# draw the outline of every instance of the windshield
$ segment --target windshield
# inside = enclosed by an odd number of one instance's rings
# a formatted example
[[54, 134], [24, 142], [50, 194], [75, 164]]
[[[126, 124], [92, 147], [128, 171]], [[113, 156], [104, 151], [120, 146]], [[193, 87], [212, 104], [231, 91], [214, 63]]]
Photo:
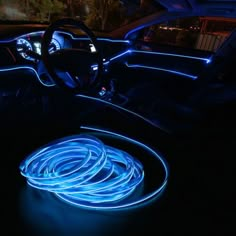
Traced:
[[152, 0], [126, 0], [122, 1], [118, 0], [0, 0], [0, 19], [7, 21], [27, 21], [46, 22], [50, 22], [58, 18], [65, 17], [73, 17], [82, 20], [92, 29], [98, 31], [111, 31], [122, 26], [149, 14], [162, 9], [162, 7]]

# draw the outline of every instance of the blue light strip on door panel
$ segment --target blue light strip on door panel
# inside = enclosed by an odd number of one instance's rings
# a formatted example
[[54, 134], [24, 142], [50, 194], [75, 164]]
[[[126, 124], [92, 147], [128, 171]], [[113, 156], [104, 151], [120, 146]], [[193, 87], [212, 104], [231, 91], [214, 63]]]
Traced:
[[166, 69], [157, 67], [146, 66], [142, 65], [136, 65], [125, 63], [126, 66], [130, 68], [137, 68], [148, 69], [162, 71], [171, 73], [182, 76], [187, 77], [193, 80], [195, 80], [199, 77], [197, 76], [192, 75], [177, 71], [173, 70]]
[[133, 53], [132, 52], [132, 50], [127, 50], [123, 52], [119, 54], [118, 54], [115, 56], [109, 59], [109, 61], [105, 62], [104, 65], [108, 64], [112, 61], [117, 59], [127, 54]]
[[150, 54], [156, 55], [167, 56], [175, 57], [186, 58], [196, 60], [201, 60], [207, 62], [205, 63], [209, 63], [212, 60], [208, 58], [198, 57], [192, 56], [179, 54], [171, 53], [167, 53], [152, 51], [135, 50], [132, 49], [131, 51], [134, 53]]
[[211, 62], [211, 58], [206, 58], [190, 56], [178, 54], [166, 53], [155, 52], [143, 51], [136, 50], [130, 49], [128, 49], [118, 54], [113, 57], [112, 57], [106, 62], [103, 64], [109, 64], [109, 62], [121, 57], [127, 54], [135, 53], [146, 54], [156, 55], [167, 56], [177, 57], [190, 59], [197, 60], [201, 60], [206, 62], [207, 64]]

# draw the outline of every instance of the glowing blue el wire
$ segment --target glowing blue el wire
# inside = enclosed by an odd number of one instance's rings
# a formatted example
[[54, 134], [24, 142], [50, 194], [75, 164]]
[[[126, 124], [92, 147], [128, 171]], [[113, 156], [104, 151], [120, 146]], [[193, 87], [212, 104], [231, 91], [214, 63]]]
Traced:
[[156, 67], [150, 66], [138, 65], [134, 64], [136, 65], [125, 63], [126, 66], [130, 68], [140, 68], [154, 70], [162, 71], [172, 73], [178, 75], [179, 75], [190, 78], [190, 79], [195, 80], [199, 77], [198, 76], [192, 75], [177, 71], [173, 70], [167, 69]]
[[191, 56], [181, 54], [169, 53], [151, 51], [135, 50], [130, 48], [130, 49], [124, 51], [119, 53], [112, 57], [105, 63], [103, 64], [109, 64], [110, 61], [116, 60], [116, 59], [121, 57], [127, 54], [135, 53], [144, 54], [156, 55], [165, 56], [175, 57], [184, 58], [195, 60], [201, 60], [206, 62], [207, 64], [211, 62], [211, 58], [206, 58]]
[[162, 130], [168, 133], [170, 132], [170, 131], [160, 125], [145, 117], [135, 112], [118, 105], [111, 102], [94, 97], [82, 94], [81, 94], [76, 95], [76, 96], [87, 99], [103, 103], [112, 107], [117, 108], [135, 116], [143, 120], [149, 124]]
[[[40, 34], [44, 34], [45, 31], [44, 31], [40, 30], [42, 31], [33, 32], [21, 35], [17, 37], [4, 40], [0, 40], [0, 43], [10, 43], [18, 39], [19, 38], [23, 37], [32, 36]], [[97, 40], [101, 41], [105, 41], [117, 43], [123, 43], [130, 44], [130, 40], [114, 39], [104, 38], [98, 37]], [[63, 31], [57, 30], [56, 29], [55, 33], [59, 33], [67, 35], [72, 39], [75, 40], [84, 40], [88, 41], [91, 40], [87, 37], [84, 38], [80, 37], [74, 37], [71, 33]]]
[[38, 80], [43, 86], [50, 87], [55, 86], [55, 83], [52, 82], [52, 84], [47, 84], [42, 81], [37, 72], [35, 69], [29, 66], [14, 66], [16, 67], [6, 68], [2, 68], [1, 67], [0, 72], [7, 72], [17, 70], [29, 70], [33, 71], [35, 75]]
[[139, 146], [151, 153], [155, 158], [159, 160], [162, 165], [163, 168], [165, 173], [163, 181], [159, 186], [159, 187], [154, 190], [154, 191], [146, 195], [145, 195], [137, 200], [127, 204], [121, 205], [117, 207], [109, 208], [112, 209], [122, 208], [135, 206], [139, 204], [143, 204], [149, 200], [153, 199], [155, 196], [159, 196], [159, 195], [165, 188], [167, 184], [169, 175], [169, 169], [167, 164], [164, 158], [159, 155], [156, 151], [147, 145], [143, 143], [126, 136], [110, 131], [98, 128], [86, 126], [81, 126], [80, 128], [82, 129], [99, 132], [108, 134], [114, 136], [118, 137], [127, 141], [134, 144]]
[[112, 147], [104, 145], [101, 141], [94, 137], [86, 135], [77, 135], [58, 140], [39, 150], [28, 156], [20, 165], [21, 174], [27, 178], [27, 183], [31, 186], [38, 189], [45, 190], [56, 193], [57, 196], [67, 201], [72, 201], [74, 205], [78, 205], [86, 207], [97, 207], [101, 206], [106, 207], [106, 204], [116, 202], [128, 197], [134, 192], [143, 179], [144, 175], [143, 168], [140, 162], [136, 160], [127, 153]]
[[72, 136], [57, 140], [31, 154], [21, 163], [20, 168], [21, 174], [27, 178], [27, 183], [33, 187], [49, 191], [54, 193], [61, 199], [73, 205], [83, 207], [94, 209], [107, 210], [117, 209], [129, 207], [145, 202], [161, 193], [167, 183], [168, 175], [168, 169], [163, 159], [152, 149], [146, 145], [132, 139], [116, 133], [89, 127], [83, 126], [80, 128], [94, 131], [101, 132], [118, 137], [144, 148], [156, 157], [160, 161], [164, 168], [165, 172], [165, 176], [161, 185], [154, 191], [135, 200], [129, 202], [123, 201], [128, 198], [131, 194], [135, 192], [143, 181], [144, 173], [142, 164], [127, 153], [116, 148], [105, 145], [96, 137], [88, 135], [80, 135]]
[[207, 62], [208, 63], [210, 59], [208, 58], [199, 57], [186, 55], [173, 53], [158, 52], [156, 51], [150, 51], [136, 50], [132, 49], [131, 51], [134, 53], [149, 54], [158, 55], [167, 56], [176, 57], [185, 58], [197, 60], [202, 60]]
[[[126, 54], [131, 52], [134, 53], [151, 54], [156, 55], [171, 56], [176, 57], [193, 59], [197, 60], [201, 60], [206, 61], [207, 64], [211, 62], [211, 59], [209, 58], [205, 58], [193, 56], [186, 55], [173, 53], [156, 52], [154, 51], [150, 52], [150, 51], [139, 50], [131, 49], [131, 48], [127, 50], [123, 52], [122, 52], [115, 56], [109, 59], [111, 60], [111, 61], [120, 57]], [[33, 32], [26, 34], [22, 35], [18, 37], [7, 40], [1, 40], [0, 43], [9, 43], [18, 39], [18, 38], [25, 37], [31, 35], [42, 34], [46, 31], [36, 31], [38, 32]], [[124, 43], [129, 44], [131, 43], [130, 40], [115, 39], [103, 38], [98, 37], [97, 40], [102, 41], [104, 41], [116, 43]], [[72, 39], [75, 40], [89, 40], [89, 38], [75, 37], [74, 37], [71, 33], [62, 31], [57, 30], [59, 31], [55, 31], [55, 33], [59, 33], [67, 35]]]
[[110, 63], [110, 62], [115, 60], [126, 55], [126, 54], [130, 54], [131, 52], [131, 50], [127, 50], [123, 52], [118, 54], [113, 57], [112, 56], [111, 58], [102, 64], [107, 65]]

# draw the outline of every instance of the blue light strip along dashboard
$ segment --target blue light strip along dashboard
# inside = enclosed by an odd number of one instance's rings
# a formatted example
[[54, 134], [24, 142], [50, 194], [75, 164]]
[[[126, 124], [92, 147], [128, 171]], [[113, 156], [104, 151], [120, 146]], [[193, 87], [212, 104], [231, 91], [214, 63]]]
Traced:
[[[112, 58], [109, 60], [114, 60], [114, 59], [124, 55], [127, 53], [140, 53], [158, 55], [169, 56], [185, 58], [193, 59], [198, 60], [202, 60], [207, 62], [205, 63], [210, 63], [211, 59], [210, 58], [206, 58], [191, 56], [179, 54], [171, 53], [154, 52], [140, 50], [130, 49], [126, 50], [128, 51], [123, 52]], [[104, 38], [100, 38], [100, 37], [96, 39], [100, 41], [106, 41], [116, 43], [122, 43], [131, 44], [130, 40], [112, 39]], [[34, 32], [23, 35], [22, 36], [7, 40], [4, 40], [0, 41], [0, 43], [9, 43], [16, 40], [21, 37], [25, 37], [29, 35], [40, 34], [42, 34], [46, 31], [37, 31], [39, 32]], [[74, 40], [89, 40], [89, 38], [75, 37], [70, 33], [62, 31], [55, 31], [55, 33], [60, 33], [68, 35]]]
[[50, 84], [47, 84], [42, 81], [39, 76], [37, 72], [33, 67], [27, 66], [13, 66], [15, 67], [7, 68], [2, 68], [1, 67], [0, 72], [6, 72], [18, 70], [31, 70], [35, 75], [38, 80], [43, 86], [50, 87], [55, 86], [55, 84], [54, 83]]
[[[36, 31], [38, 32], [33, 32], [22, 35], [18, 37], [16, 37], [6, 40], [1, 40], [0, 43], [10, 43], [18, 39], [18, 38], [25, 37], [30, 36], [28, 35], [44, 34], [45, 31]], [[97, 40], [102, 41], [112, 42], [117, 43], [123, 43], [130, 44], [130, 41], [128, 40], [113, 39], [105, 38], [99, 38], [101, 37], [97, 38]], [[71, 33], [62, 31], [55, 31], [55, 33], [59, 33], [64, 34], [69, 36], [74, 40], [82, 40], [87, 41], [91, 39], [87, 38], [79, 37], [74, 37]]]
[[[128, 54], [132, 54], [136, 53], [141, 54], [148, 54], [152, 55], [169, 56], [174, 57], [185, 58], [195, 60], [201, 60], [206, 62], [207, 64], [211, 62], [211, 58], [206, 58], [191, 56], [179, 54], [169, 53], [158, 52], [138, 50], [132, 49], [128, 49], [118, 54], [103, 62], [104, 65], [108, 65], [109, 63], [118, 59]], [[162, 68], [153, 66], [143, 65], [142, 64], [138, 65], [134, 65], [126, 63], [126, 66], [130, 68], [136, 68], [149, 69], [163, 71], [180, 75], [190, 78], [194, 80], [197, 79], [197, 76], [178, 71], [167, 68]], [[30, 69], [34, 71], [39, 82], [45, 86], [50, 87], [55, 85], [54, 83], [50, 84], [45, 84], [40, 78], [35, 69], [31, 68], [28, 66], [18, 66], [20, 67], [16, 67], [4, 69], [0, 69], [0, 72], [3, 71], [18, 69]], [[108, 38], [98, 38], [97, 40], [112, 42], [123, 43], [130, 44], [130, 41], [128, 40], [106, 39]], [[89, 38], [74, 37], [71, 33], [60, 31], [56, 31], [56, 33], [60, 33], [68, 35], [74, 40], [89, 40]], [[37, 31], [39, 32], [34, 32], [20, 36], [21, 37], [37, 34], [42, 34], [46, 31]], [[16, 37], [16, 38], [1, 41], [0, 43], [8, 43], [18, 39], [20, 37]]]
[[109, 210], [131, 207], [146, 202], [158, 196], [164, 189], [167, 183], [168, 177], [168, 170], [167, 165], [164, 160], [158, 153], [146, 145], [140, 142], [125, 136], [113, 132], [86, 126], [81, 126], [82, 129], [108, 134], [119, 138], [139, 146], [147, 151], [159, 160], [165, 172], [163, 182], [154, 190], [141, 196], [135, 198], [129, 199], [130, 195], [133, 195], [143, 182], [144, 176], [143, 165], [129, 154], [119, 149], [103, 144], [101, 140], [94, 136], [83, 134], [62, 138], [51, 143], [34, 152], [30, 155], [21, 163], [20, 168], [21, 174], [27, 178], [27, 183], [33, 187], [55, 193], [61, 199], [73, 205], [92, 209]]

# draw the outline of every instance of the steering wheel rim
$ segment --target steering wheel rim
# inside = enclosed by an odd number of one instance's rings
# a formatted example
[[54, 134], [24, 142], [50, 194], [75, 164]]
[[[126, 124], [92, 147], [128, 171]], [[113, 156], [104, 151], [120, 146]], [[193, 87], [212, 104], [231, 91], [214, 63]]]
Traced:
[[[42, 60], [50, 76], [55, 84], [67, 91], [74, 93], [85, 92], [90, 89], [97, 87], [101, 81], [101, 77], [103, 65], [102, 57], [100, 53], [99, 48], [95, 34], [81, 21], [70, 18], [63, 18], [58, 20], [57, 20], [50, 24], [43, 35], [41, 52], [42, 56]], [[77, 78], [75, 79], [73, 76], [74, 87], [69, 86], [58, 74], [54, 65], [51, 59], [51, 55], [48, 50], [50, 44], [54, 33], [56, 31], [60, 28], [65, 26], [73, 26], [81, 30], [86, 34], [96, 50], [95, 52], [86, 52], [91, 54], [95, 60], [95, 64], [97, 69], [95, 75], [92, 80], [89, 77], [89, 82], [82, 84], [81, 83], [82, 80]], [[73, 53], [72, 57], [75, 53], [82, 53], [82, 50], [76, 49], [71, 49]], [[52, 53], [56, 58], [63, 50], [58, 50], [61, 52], [55, 51], [57, 52]]]

